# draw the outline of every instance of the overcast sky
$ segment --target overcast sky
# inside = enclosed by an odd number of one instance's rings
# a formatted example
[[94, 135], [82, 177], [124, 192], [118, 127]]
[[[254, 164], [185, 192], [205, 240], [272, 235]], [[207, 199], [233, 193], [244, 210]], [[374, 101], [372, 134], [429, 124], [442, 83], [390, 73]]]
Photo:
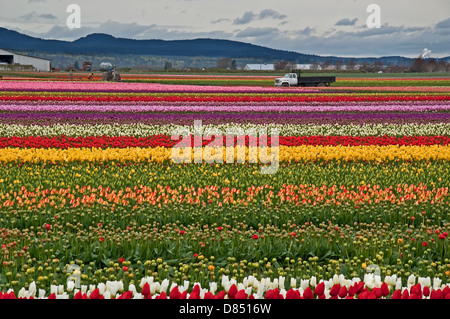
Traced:
[[[34, 36], [65, 40], [72, 40], [96, 32], [106, 33], [118, 37], [141, 39], [162, 39], [166, 40], [204, 38], [214, 38], [234, 40], [303, 53], [322, 55], [353, 56], [375, 56], [398, 55], [416, 58], [427, 47], [431, 52], [432, 57], [450, 56], [450, 0], [257, 0], [97, 0], [0, 0], [0, 26]], [[70, 29], [67, 25], [66, 21], [70, 14], [66, 11], [68, 4], [78, 4], [81, 10], [81, 28]], [[381, 28], [368, 28], [367, 19], [373, 12], [367, 12], [368, 4], [376, 4], [380, 7]]]

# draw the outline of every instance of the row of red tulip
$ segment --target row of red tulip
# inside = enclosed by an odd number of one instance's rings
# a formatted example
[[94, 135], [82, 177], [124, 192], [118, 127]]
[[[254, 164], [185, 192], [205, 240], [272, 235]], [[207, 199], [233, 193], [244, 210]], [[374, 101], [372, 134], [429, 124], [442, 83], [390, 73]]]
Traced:
[[[56, 148], [60, 149], [75, 148], [104, 148], [111, 147], [116, 148], [139, 147], [148, 147], [152, 148], [157, 147], [194, 146], [194, 137], [173, 140], [170, 135], [154, 135], [147, 137], [121, 136], [99, 136], [77, 137], [58, 136], [56, 137], [34, 136], [20, 137], [16, 136], [10, 137], [0, 137], [0, 148], [14, 147], [15, 148]], [[372, 145], [391, 145], [408, 146], [415, 145], [419, 146], [424, 145], [446, 145], [450, 144], [450, 137], [446, 136], [405, 136], [401, 137], [387, 136], [279, 136], [279, 145], [289, 146], [312, 145], [334, 146], [339, 145], [349, 146]], [[262, 143], [262, 145], [272, 145], [272, 140], [270, 136], [261, 136], [250, 139], [249, 136], [245, 136], [245, 146], [257, 146]], [[198, 143], [202, 142], [202, 146], [213, 145], [220, 145], [224, 146], [228, 145], [226, 136], [223, 136], [223, 141], [222, 143], [213, 136], [211, 140], [201, 137]], [[236, 136], [232, 136], [235, 145], [242, 142]]]
[[[326, 287], [323, 281], [312, 288], [308, 286], [301, 293], [299, 289], [291, 288], [283, 294], [278, 288], [268, 289], [264, 295], [264, 299], [450, 299], [450, 287], [448, 285], [443, 288], [432, 289], [427, 286], [423, 287], [418, 283], [408, 288], [396, 289], [391, 294], [389, 286], [385, 281], [378, 287], [368, 288], [363, 281], [356, 282], [352, 285], [348, 287], [339, 283], [335, 284], [326, 292]], [[170, 290], [169, 295], [164, 291], [152, 295], [149, 284], [145, 282], [139, 295], [130, 290], [126, 291], [112, 299], [147, 299], [241, 299], [255, 299], [254, 295], [248, 293], [243, 289], [238, 290], [236, 284], [232, 284], [226, 293], [224, 289], [215, 294], [209, 291], [205, 292], [201, 298], [201, 290], [199, 284], [195, 285], [190, 293], [186, 290], [180, 291], [176, 285]], [[79, 290], [74, 294], [73, 299], [106, 299], [98, 287], [87, 294]], [[13, 291], [4, 293], [0, 292], [0, 299], [34, 299], [31, 295], [29, 298], [23, 297], [17, 297]], [[57, 299], [56, 293], [51, 293], [46, 299]]]

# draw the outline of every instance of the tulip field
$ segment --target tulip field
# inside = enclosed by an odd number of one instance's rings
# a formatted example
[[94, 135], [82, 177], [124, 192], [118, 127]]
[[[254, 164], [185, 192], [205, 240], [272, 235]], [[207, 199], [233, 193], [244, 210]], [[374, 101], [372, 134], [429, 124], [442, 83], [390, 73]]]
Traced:
[[[239, 84], [230, 85], [219, 77], [217, 85], [200, 85], [205, 77], [185, 76], [182, 83], [160, 82], [124, 76], [125, 82], [7, 79], [0, 81], [0, 298], [55, 299], [450, 299], [450, 204], [450, 79], [345, 79], [328, 88], [276, 88], [254, 80], [247, 86], [243, 77], [236, 78]], [[181, 139], [174, 138], [174, 132], [182, 128], [188, 133], [187, 145], [194, 145], [196, 138], [194, 121], [201, 121], [202, 128], [225, 132], [230, 129], [267, 131], [267, 136], [259, 136], [258, 143], [266, 142], [271, 153], [277, 152], [277, 172], [263, 175], [260, 168], [269, 165], [260, 158], [255, 162], [250, 160], [250, 141], [240, 146], [233, 144], [234, 151], [243, 148], [245, 162], [227, 162], [219, 153], [209, 154], [210, 143], [226, 141], [226, 136], [217, 134], [201, 140], [201, 161], [176, 162], [173, 155]]]

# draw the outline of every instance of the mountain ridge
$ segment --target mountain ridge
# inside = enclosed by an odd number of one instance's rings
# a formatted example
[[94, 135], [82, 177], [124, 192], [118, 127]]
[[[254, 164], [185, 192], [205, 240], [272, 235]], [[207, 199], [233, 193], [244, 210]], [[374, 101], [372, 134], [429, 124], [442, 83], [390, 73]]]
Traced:
[[[391, 63], [399, 65], [410, 65], [414, 59], [400, 56], [368, 57], [353, 57], [323, 56], [270, 48], [253, 44], [231, 40], [204, 38], [176, 40], [146, 39], [142, 40], [116, 37], [105, 33], [93, 33], [72, 41], [49, 39], [43, 39], [26, 35], [16, 31], [0, 27], [0, 48], [13, 51], [38, 52], [50, 54], [90, 54], [141, 55], [164, 56], [206, 57], [210, 58], [215, 57], [254, 59], [265, 63], [283, 60], [301, 63], [323, 62], [327, 61], [332, 63], [339, 60], [345, 63], [353, 59], [358, 63], [380, 61], [385, 64]], [[441, 59], [449, 59], [449, 56]]]

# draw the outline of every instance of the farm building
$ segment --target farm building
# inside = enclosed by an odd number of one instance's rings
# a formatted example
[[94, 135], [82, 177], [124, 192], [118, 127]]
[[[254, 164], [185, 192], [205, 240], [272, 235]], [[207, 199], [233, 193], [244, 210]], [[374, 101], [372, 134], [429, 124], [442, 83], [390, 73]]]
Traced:
[[11, 51], [0, 49], [0, 65], [15, 65], [32, 66], [34, 70], [47, 72], [51, 71], [51, 62], [47, 59], [20, 54]]
[[250, 70], [255, 71], [257, 70], [272, 71], [274, 70], [274, 64], [246, 64], [244, 68], [244, 70]]

